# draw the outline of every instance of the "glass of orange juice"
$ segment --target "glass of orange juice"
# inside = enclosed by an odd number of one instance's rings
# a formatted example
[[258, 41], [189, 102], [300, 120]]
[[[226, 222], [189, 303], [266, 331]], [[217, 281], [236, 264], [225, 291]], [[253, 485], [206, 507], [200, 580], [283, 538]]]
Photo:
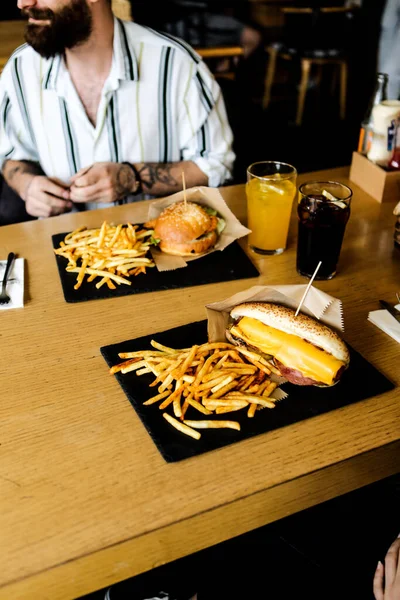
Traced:
[[249, 235], [249, 245], [255, 252], [268, 255], [281, 253], [285, 250], [286, 246], [293, 201], [296, 195], [296, 184], [297, 172], [294, 167], [286, 163], [271, 161], [262, 161], [251, 164], [247, 170], [247, 182], [246, 187], [248, 222], [248, 228], [252, 231]]

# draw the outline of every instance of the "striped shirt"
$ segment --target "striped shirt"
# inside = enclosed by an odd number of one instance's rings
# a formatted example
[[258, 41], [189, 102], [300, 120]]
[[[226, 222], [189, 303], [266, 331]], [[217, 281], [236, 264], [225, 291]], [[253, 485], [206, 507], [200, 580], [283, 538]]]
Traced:
[[[192, 160], [208, 177], [209, 187], [217, 187], [230, 179], [234, 156], [232, 149], [232, 133], [229, 126], [221, 90], [206, 65], [190, 46], [182, 40], [133, 23], [114, 19], [113, 59], [111, 69], [103, 88], [95, 127], [90, 121], [73, 84], [63, 58], [59, 55], [46, 60], [26, 44], [16, 50], [5, 67], [0, 80], [0, 165], [7, 159], [39, 162], [46, 176], [57, 178], [67, 184], [78, 170], [98, 162], [153, 162], [160, 163]], [[97, 204], [92, 204], [86, 208], [99, 208]]]

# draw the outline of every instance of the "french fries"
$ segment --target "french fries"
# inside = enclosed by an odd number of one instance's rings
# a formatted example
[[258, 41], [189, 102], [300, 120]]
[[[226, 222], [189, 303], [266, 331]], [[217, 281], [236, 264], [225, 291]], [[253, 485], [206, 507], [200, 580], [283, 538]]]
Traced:
[[234, 429], [240, 431], [240, 424], [234, 421], [218, 420], [183, 420], [184, 424], [190, 427], [195, 429], [218, 428], [229, 428]]
[[[155, 379], [148, 385], [159, 392], [146, 401], [144, 405], [158, 404], [160, 411], [172, 410], [173, 415], [163, 411], [163, 417], [177, 430], [198, 440], [201, 436], [199, 429], [215, 429], [228, 428], [240, 431], [240, 422], [211, 417], [245, 409], [248, 418], [253, 418], [258, 410], [265, 408], [274, 409], [276, 401], [271, 395], [277, 387], [277, 383], [271, 379], [269, 364], [265, 359], [250, 351], [238, 348], [229, 343], [208, 343], [181, 349], [173, 349], [151, 340], [152, 350], [119, 353], [119, 357], [124, 361], [110, 368], [110, 374], [135, 372], [137, 376], [147, 373], [154, 373]], [[187, 418], [186, 414], [189, 409], [192, 418]], [[196, 413], [199, 419], [193, 418]]]
[[87, 229], [82, 227], [67, 235], [54, 252], [57, 256], [62, 256], [68, 260], [66, 272], [77, 273], [77, 278], [74, 289], [79, 289], [86, 275], [89, 282], [100, 279], [95, 285], [97, 289], [105, 285], [111, 289], [116, 289], [115, 284], [121, 285], [131, 285], [130, 275], [138, 275], [155, 266], [154, 260], [146, 256], [152, 243], [153, 230], [140, 229], [138, 225], [127, 224], [114, 226], [104, 221], [100, 229]]
[[188, 425], [184, 424], [173, 417], [167, 413], [163, 413], [163, 416], [170, 424], [183, 433], [192, 437], [197, 440], [201, 438], [201, 434], [190, 427]]

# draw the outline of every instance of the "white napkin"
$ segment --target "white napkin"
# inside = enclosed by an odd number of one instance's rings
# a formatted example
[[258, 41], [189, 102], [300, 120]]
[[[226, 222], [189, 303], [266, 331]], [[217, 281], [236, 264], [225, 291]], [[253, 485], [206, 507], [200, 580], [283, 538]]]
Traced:
[[[7, 293], [11, 299], [8, 304], [0, 304], [0, 310], [4, 310], [18, 308], [22, 308], [24, 305], [24, 258], [16, 258], [11, 269], [6, 289]], [[0, 284], [2, 281], [7, 261], [5, 260], [0, 261]]]
[[[370, 312], [367, 319], [371, 322], [399, 343], [400, 343], [400, 324], [387, 310], [383, 309]], [[400, 311], [400, 303], [395, 308]]]

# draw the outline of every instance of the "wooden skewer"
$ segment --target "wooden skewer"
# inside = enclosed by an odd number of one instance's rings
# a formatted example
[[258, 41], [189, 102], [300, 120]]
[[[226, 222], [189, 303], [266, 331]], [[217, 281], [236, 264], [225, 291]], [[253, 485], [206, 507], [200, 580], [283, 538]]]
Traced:
[[184, 198], [184, 204], [186, 210], [187, 205], [186, 188], [185, 178], [184, 171], [182, 171], [183, 190]]
[[309, 290], [315, 277], [317, 274], [320, 267], [322, 263], [320, 260], [312, 276], [302, 297], [298, 307], [295, 314], [295, 318], [297, 316]]

